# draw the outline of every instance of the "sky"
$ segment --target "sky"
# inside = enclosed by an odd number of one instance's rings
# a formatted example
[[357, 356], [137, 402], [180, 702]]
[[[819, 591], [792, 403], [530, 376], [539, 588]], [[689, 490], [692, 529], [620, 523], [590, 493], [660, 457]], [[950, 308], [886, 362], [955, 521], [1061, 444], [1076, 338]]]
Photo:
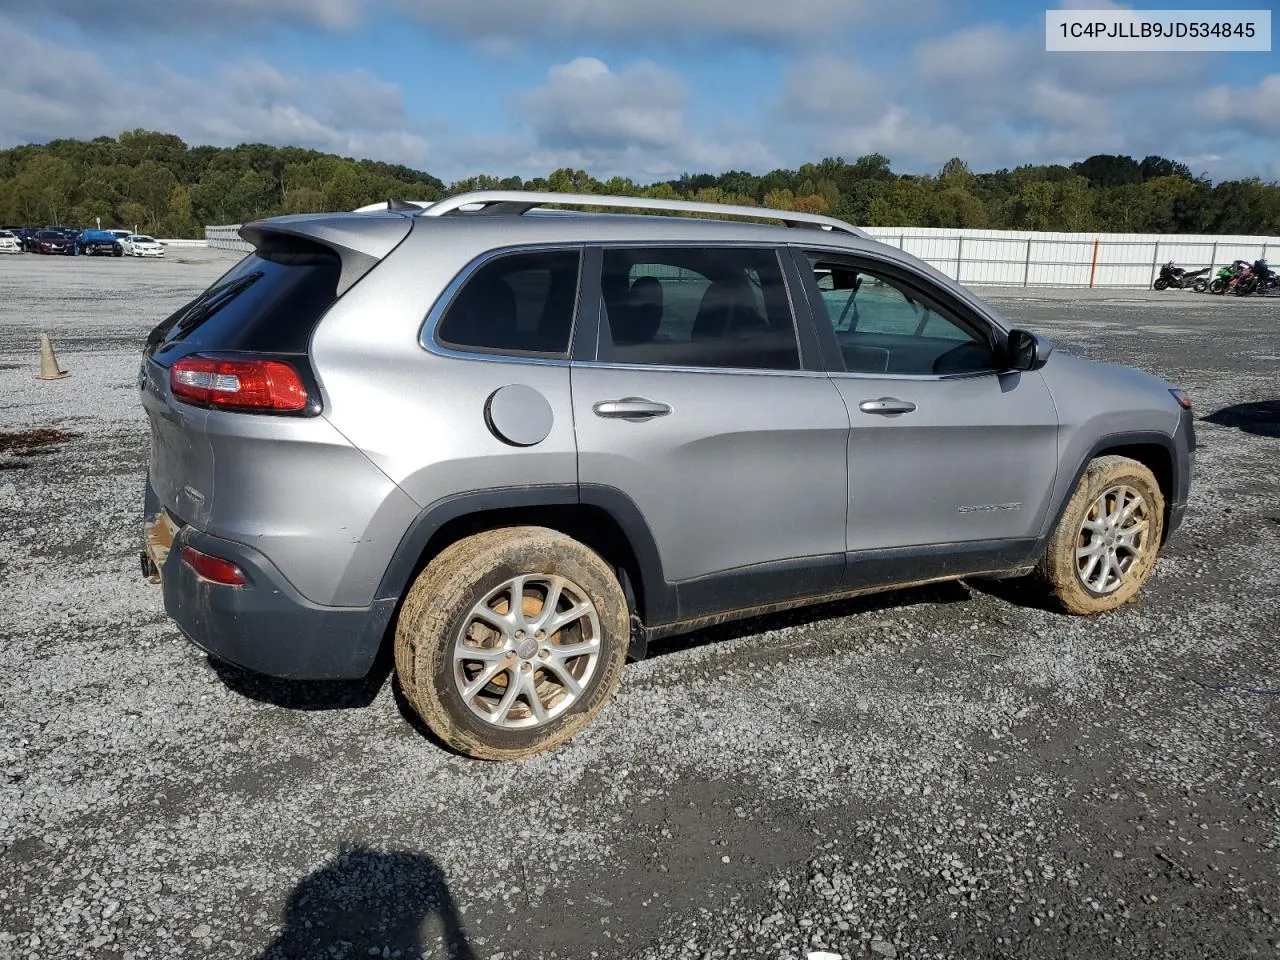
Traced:
[[[533, 176], [566, 166], [648, 182], [691, 172], [766, 171], [832, 156], [887, 155], [898, 173], [933, 173], [955, 155], [979, 172], [1030, 163], [1069, 163], [1097, 153], [1168, 156], [1216, 180], [1247, 176], [1280, 179], [1280, 53], [1046, 53], [1043, 6], [1014, 0], [107, 0], [0, 0], [0, 147], [67, 137], [113, 136], [137, 127], [179, 134], [189, 145], [266, 142], [405, 164], [449, 180], [480, 173]], [[1202, 8], [1209, 4], [1159, 0], [1159, 8]], [[1072, 1], [1063, 6], [1099, 8], [1109, 0]]]

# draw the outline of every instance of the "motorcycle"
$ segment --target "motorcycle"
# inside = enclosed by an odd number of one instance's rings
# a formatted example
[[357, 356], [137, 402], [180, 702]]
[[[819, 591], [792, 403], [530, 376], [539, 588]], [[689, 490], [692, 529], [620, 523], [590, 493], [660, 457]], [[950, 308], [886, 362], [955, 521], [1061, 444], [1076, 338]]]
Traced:
[[1270, 270], [1266, 260], [1260, 259], [1245, 267], [1231, 286], [1232, 292], [1238, 296], [1247, 296], [1254, 293], [1265, 294], [1276, 285], [1275, 272]]
[[1160, 274], [1153, 283], [1154, 290], [1163, 290], [1169, 287], [1174, 287], [1182, 289], [1195, 286], [1198, 281], [1205, 279], [1211, 267], [1205, 267], [1195, 271], [1189, 271], [1176, 265], [1172, 260], [1161, 267]]
[[1208, 292], [1217, 295], [1224, 295], [1242, 271], [1250, 266], [1246, 261], [1239, 260], [1219, 268], [1216, 277], [1208, 284]]

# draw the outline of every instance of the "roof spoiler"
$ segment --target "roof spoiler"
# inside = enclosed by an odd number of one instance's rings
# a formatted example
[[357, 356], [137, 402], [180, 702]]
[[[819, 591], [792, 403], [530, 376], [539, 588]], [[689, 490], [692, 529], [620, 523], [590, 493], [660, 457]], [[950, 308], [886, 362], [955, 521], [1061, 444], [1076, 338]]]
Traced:
[[242, 226], [238, 234], [257, 250], [266, 248], [269, 252], [287, 244], [289, 240], [296, 241], [299, 251], [321, 247], [337, 255], [342, 265], [336, 294], [341, 296], [406, 238], [412, 229], [412, 220], [400, 214], [382, 217], [352, 218], [346, 215], [319, 214], [291, 216], [253, 221]]

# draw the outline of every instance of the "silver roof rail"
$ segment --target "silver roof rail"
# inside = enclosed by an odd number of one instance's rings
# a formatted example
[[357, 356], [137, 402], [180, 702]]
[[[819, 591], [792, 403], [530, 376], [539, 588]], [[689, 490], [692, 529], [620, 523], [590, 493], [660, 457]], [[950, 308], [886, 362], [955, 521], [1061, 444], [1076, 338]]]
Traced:
[[[709, 214], [727, 217], [743, 217], [778, 220], [790, 227], [802, 227], [843, 232], [865, 239], [873, 239], [864, 231], [837, 218], [771, 208], [626, 196], [521, 191], [476, 191], [445, 198], [426, 207], [419, 216], [441, 216], [460, 212], [470, 216], [495, 215], [521, 215], [546, 205], [587, 206]], [[385, 204], [377, 204], [369, 209], [386, 209]]]
[[413, 201], [387, 200], [365, 205], [350, 212], [361, 213], [378, 212], [392, 210], [403, 210], [411, 206], [420, 211], [429, 207], [436, 201]]

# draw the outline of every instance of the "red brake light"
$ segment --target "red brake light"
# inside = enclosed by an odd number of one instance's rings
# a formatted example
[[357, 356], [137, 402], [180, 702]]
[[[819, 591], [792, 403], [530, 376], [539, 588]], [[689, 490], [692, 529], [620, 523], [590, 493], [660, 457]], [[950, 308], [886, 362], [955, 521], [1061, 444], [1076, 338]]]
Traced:
[[203, 553], [189, 546], [184, 546], [182, 550], [183, 560], [203, 579], [227, 586], [241, 586], [247, 584], [247, 578], [242, 570], [233, 562]]
[[285, 362], [272, 360], [223, 360], [192, 356], [178, 361], [170, 368], [170, 386], [175, 398], [188, 403], [232, 410], [280, 411], [299, 411], [306, 408], [308, 401], [307, 391], [295, 369]]

